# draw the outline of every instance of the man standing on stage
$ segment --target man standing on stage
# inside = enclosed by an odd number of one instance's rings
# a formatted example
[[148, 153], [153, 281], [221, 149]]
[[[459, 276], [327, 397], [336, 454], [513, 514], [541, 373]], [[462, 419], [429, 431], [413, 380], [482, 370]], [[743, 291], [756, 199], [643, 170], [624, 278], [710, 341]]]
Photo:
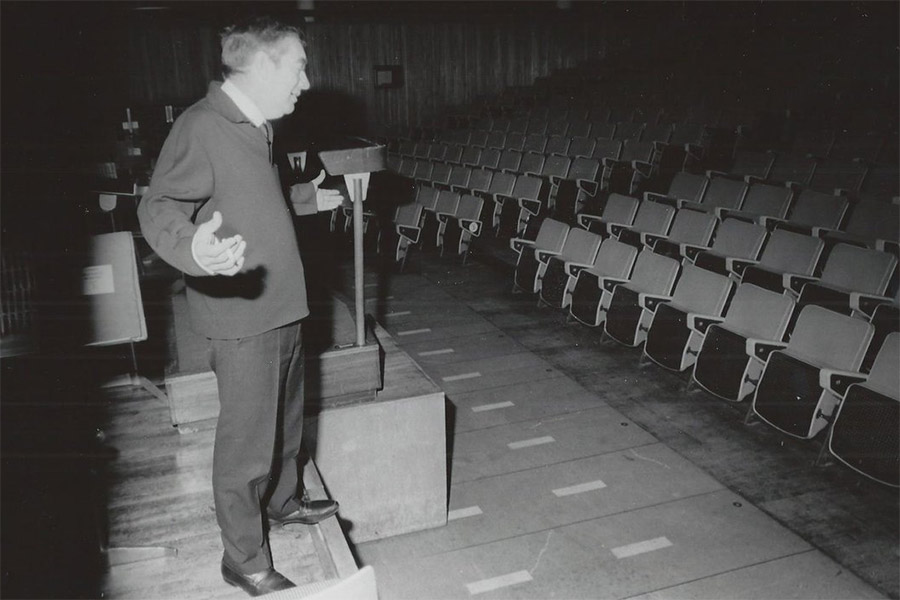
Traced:
[[160, 154], [151, 182], [138, 208], [141, 229], [150, 245], [164, 260], [186, 274], [187, 299], [193, 328], [209, 340], [209, 361], [217, 377], [220, 409], [216, 431], [212, 480], [216, 512], [224, 546], [222, 573], [224, 580], [254, 596], [295, 586], [273, 568], [265, 522], [313, 524], [336, 513], [339, 505], [332, 500], [310, 501], [302, 496], [297, 459], [301, 444], [303, 409], [303, 361], [300, 320], [308, 315], [304, 274], [289, 206], [299, 215], [334, 209], [344, 199], [338, 191], [317, 188], [323, 177], [291, 187], [291, 203], [286, 203], [272, 155], [272, 121], [292, 112], [298, 96], [310, 87], [306, 72], [307, 55], [298, 29], [267, 19], [257, 19], [247, 24], [227, 28], [221, 35], [224, 83], [211, 82], [207, 96], [186, 110], [174, 124]]

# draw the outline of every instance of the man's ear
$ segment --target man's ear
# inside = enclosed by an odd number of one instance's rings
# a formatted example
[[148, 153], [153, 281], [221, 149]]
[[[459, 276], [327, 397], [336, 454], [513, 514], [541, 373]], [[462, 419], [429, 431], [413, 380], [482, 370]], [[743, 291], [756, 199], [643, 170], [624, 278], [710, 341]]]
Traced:
[[262, 74], [266, 74], [274, 68], [274, 62], [268, 54], [264, 50], [260, 49], [255, 52], [250, 62], [252, 69], [257, 73]]

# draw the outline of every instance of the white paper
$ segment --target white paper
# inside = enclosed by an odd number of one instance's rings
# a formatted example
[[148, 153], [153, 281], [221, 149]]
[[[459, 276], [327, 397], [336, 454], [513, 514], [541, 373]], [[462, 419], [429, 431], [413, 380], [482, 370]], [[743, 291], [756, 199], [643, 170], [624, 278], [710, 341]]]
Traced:
[[89, 295], [111, 294], [115, 292], [113, 273], [113, 269], [111, 264], [103, 264], [84, 268], [82, 286], [82, 295]]

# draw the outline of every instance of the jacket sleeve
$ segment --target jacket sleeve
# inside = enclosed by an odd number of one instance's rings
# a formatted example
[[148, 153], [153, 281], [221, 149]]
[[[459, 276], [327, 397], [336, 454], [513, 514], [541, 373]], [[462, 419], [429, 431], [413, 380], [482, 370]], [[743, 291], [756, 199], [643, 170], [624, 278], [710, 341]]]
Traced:
[[296, 184], [290, 186], [290, 200], [294, 211], [297, 216], [304, 216], [317, 213], [318, 209], [316, 198], [317, 190], [313, 182]]
[[138, 216], [142, 233], [151, 247], [161, 258], [174, 267], [189, 275], [202, 276], [207, 274], [193, 259], [191, 248], [192, 239], [197, 227], [192, 221], [192, 216], [200, 204], [212, 196], [214, 189], [214, 173], [204, 142], [207, 138], [196, 122], [190, 119], [194, 116], [186, 112], [175, 124], [163, 146], [147, 192], [142, 198], [138, 207]]

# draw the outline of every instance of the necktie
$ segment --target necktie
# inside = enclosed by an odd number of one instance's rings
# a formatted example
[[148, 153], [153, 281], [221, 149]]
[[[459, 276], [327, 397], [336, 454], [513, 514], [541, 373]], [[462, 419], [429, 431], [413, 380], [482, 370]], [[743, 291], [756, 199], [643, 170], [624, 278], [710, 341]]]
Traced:
[[270, 124], [268, 122], [264, 122], [262, 128], [266, 139], [268, 150], [268, 155], [270, 164], [274, 164], [273, 160], [272, 139], [272, 133]]

